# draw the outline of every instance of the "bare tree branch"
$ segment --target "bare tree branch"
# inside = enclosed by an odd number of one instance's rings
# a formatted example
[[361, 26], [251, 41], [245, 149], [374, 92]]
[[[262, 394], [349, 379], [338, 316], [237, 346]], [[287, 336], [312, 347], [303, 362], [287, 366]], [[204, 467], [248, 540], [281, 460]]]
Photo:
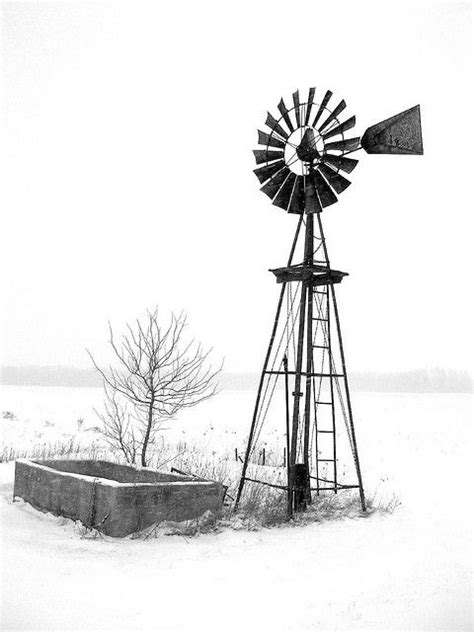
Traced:
[[[210, 350], [204, 352], [201, 345], [194, 340], [184, 341], [183, 334], [188, 322], [183, 311], [177, 316], [173, 313], [167, 326], [163, 328], [159, 322], [158, 307], [147, 311], [144, 319], [135, 321], [134, 326], [127, 324], [125, 333], [121, 336], [120, 343], [116, 343], [112, 328], [109, 322], [109, 343], [119, 367], [109, 366], [107, 370], [100, 368], [89, 351], [89, 355], [94, 366], [103, 378], [106, 395], [105, 412], [99, 415], [103, 425], [104, 434], [113, 445], [120, 448], [129, 462], [136, 457], [138, 447], [141, 451], [141, 463], [145, 467], [147, 449], [163, 420], [173, 418], [182, 409], [192, 407], [212, 397], [218, 392], [216, 380], [222, 368], [213, 369], [209, 362]], [[134, 408], [139, 426], [134, 429], [130, 415], [126, 410], [126, 404]], [[123, 407], [118, 400], [119, 396], [125, 400]]]

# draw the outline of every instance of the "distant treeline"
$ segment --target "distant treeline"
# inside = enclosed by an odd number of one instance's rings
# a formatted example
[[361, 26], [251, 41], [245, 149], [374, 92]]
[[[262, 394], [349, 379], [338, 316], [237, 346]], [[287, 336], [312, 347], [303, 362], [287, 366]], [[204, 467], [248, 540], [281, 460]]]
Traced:
[[357, 372], [350, 376], [350, 383], [354, 390], [363, 391], [398, 392], [408, 392], [471, 393], [474, 389], [473, 379], [467, 371], [435, 368], [428, 370], [416, 370], [396, 372]]
[[96, 371], [92, 369], [81, 369], [73, 367], [63, 366], [19, 366], [17, 367], [7, 366], [1, 368], [0, 379], [2, 384], [7, 385], [46, 386], [96, 387], [102, 385], [102, 380]]
[[[349, 379], [351, 388], [357, 391], [400, 392], [410, 392], [471, 393], [474, 389], [473, 379], [467, 371], [435, 368], [430, 370], [422, 369], [408, 371], [388, 372], [350, 372]], [[42, 386], [97, 387], [102, 385], [102, 381], [99, 375], [92, 369], [81, 369], [63, 366], [26, 366], [10, 367], [1, 367], [0, 374], [0, 382], [5, 385]], [[260, 376], [255, 373], [223, 373], [220, 380], [222, 390], [256, 390]]]
[[[474, 391], [474, 380], [467, 371], [435, 368], [430, 370], [420, 369], [408, 371], [384, 372], [369, 371], [365, 372], [349, 372], [349, 380], [351, 389], [358, 391], [391, 392], [411, 392], [470, 393]], [[222, 388], [241, 390], [257, 389], [259, 374], [237, 373], [227, 373], [222, 376]]]

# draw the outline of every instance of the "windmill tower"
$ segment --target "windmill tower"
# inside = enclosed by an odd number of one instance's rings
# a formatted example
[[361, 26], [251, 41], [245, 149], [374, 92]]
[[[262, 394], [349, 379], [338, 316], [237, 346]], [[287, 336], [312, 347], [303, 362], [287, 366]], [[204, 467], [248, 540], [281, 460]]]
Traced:
[[[255, 174], [262, 185], [261, 189], [275, 205], [299, 217], [287, 265], [271, 271], [281, 287], [274, 321], [259, 383], [235, 506], [238, 507], [245, 485], [262, 484], [286, 490], [288, 515], [306, 508], [315, 495], [357, 488], [363, 512], [366, 508], [335, 286], [348, 274], [332, 267], [322, 224], [322, 210], [338, 201], [338, 196], [351, 184], [347, 177], [359, 162], [349, 155], [362, 149], [367, 153], [419, 155], [423, 153], [419, 105], [368, 128], [362, 137], [347, 137], [347, 132], [355, 126], [355, 116], [343, 119], [347, 104], [342, 99], [334, 108], [329, 103], [333, 93], [327, 90], [319, 104], [315, 99], [316, 88], [310, 88], [306, 102], [300, 102], [299, 90], [292, 95], [293, 105], [288, 108], [282, 98], [278, 105], [279, 119], [268, 113], [265, 123], [269, 131], [258, 131], [258, 141], [262, 148], [254, 151], [257, 167]], [[264, 432], [276, 432], [284, 428], [286, 477], [276, 483], [251, 472]]]

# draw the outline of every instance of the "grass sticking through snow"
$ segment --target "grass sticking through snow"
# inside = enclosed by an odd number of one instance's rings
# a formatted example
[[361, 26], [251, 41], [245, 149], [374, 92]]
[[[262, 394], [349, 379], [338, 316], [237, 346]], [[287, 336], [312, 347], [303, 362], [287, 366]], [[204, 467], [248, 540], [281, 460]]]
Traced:
[[[401, 504], [396, 496], [387, 497], [377, 492], [367, 498], [367, 513], [363, 513], [360, 508], [359, 496], [357, 490], [336, 494], [324, 493], [317, 497], [313, 492], [313, 502], [305, 512], [297, 513], [289, 522], [286, 511], [287, 496], [285, 491], [254, 483], [246, 483], [237, 513], [232, 510], [241, 473], [242, 464], [234, 459], [231, 451], [221, 453], [189, 446], [183, 441], [172, 443], [161, 438], [159, 444], [152, 448], [149, 455], [149, 467], [169, 472], [171, 467], [206, 479], [219, 481], [228, 488], [228, 494], [220, 516], [215, 516], [209, 521], [192, 520], [173, 527], [170, 534], [193, 535], [197, 533], [220, 530], [225, 528], [255, 530], [262, 528], [288, 525], [295, 526], [316, 522], [363, 517], [374, 513], [391, 514]], [[48, 459], [57, 458], [107, 460], [124, 464], [123, 454], [114, 452], [98, 440], [84, 446], [73, 438], [34, 444], [20, 450], [12, 445], [0, 447], [0, 461], [9, 461], [19, 458]], [[283, 468], [263, 467], [251, 463], [247, 475], [252, 478], [263, 478], [275, 484], [284, 484], [287, 471]], [[150, 537], [146, 530], [138, 537]], [[157, 528], [153, 534], [162, 533]]]

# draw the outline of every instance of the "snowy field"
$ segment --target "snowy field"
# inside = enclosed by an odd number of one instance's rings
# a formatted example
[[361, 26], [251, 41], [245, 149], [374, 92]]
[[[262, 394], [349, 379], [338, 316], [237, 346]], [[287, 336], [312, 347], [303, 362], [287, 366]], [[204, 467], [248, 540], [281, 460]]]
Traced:
[[[178, 536], [144, 540], [85, 539], [71, 522], [35, 511], [23, 502], [12, 504], [13, 464], [0, 463], [2, 630], [157, 630], [161, 631], [216, 630], [302, 631], [307, 630], [472, 630], [472, 515], [469, 485], [472, 454], [472, 395], [355, 393], [353, 399], [357, 434], [363, 473], [368, 494], [397, 495], [402, 505], [392, 514], [375, 513], [367, 517], [253, 531], [230, 530], [188, 538]], [[0, 412], [13, 413], [2, 417], [2, 444], [53, 441], [56, 436], [91, 437], [87, 429], [98, 422], [90, 408], [101, 404], [101, 389], [1, 387]], [[212, 450], [225, 447], [231, 457], [234, 448], [242, 449], [248, 430], [254, 395], [246, 391], [223, 391], [215, 399], [187, 412], [165, 433]]]

